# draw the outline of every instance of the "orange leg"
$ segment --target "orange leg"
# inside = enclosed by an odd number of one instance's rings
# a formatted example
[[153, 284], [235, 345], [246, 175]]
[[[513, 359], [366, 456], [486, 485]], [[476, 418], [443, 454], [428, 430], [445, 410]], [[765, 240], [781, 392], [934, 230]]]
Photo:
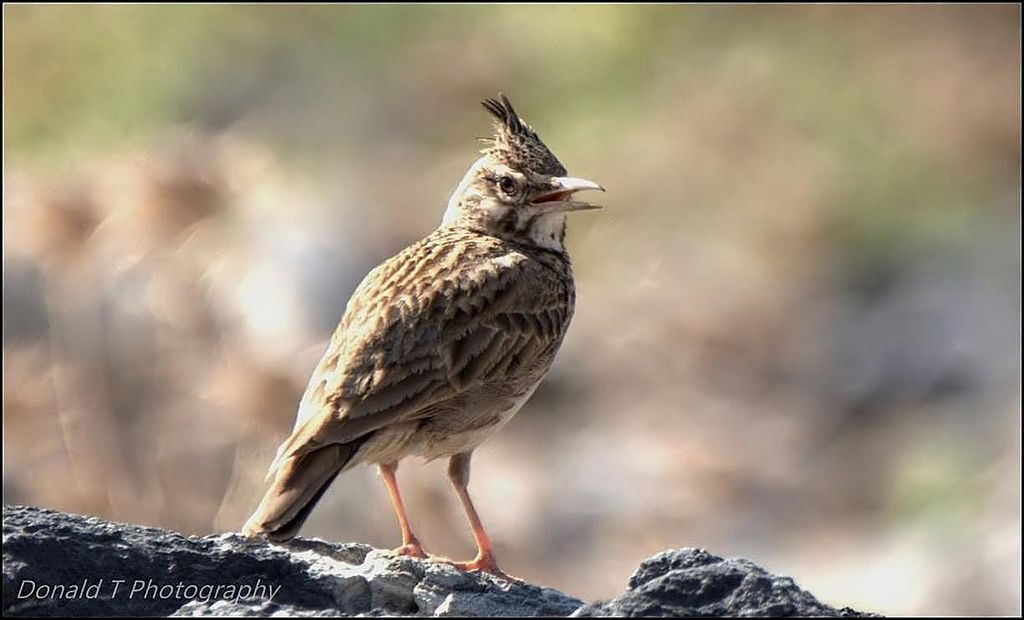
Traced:
[[406, 555], [418, 558], [427, 558], [428, 556], [423, 550], [417, 538], [412, 531], [408, 520], [405, 507], [401, 497], [396, 478], [397, 462], [379, 465], [379, 470], [386, 484], [401, 527], [403, 543], [401, 547], [394, 549], [393, 553], [400, 555]]
[[469, 495], [468, 488], [471, 452], [457, 455], [451, 458], [448, 473], [449, 478], [462, 504], [472, 528], [478, 549], [477, 558], [468, 562], [458, 562], [452, 563], [458, 568], [469, 571], [483, 571], [510, 580], [514, 579], [499, 569], [493, 554], [492, 545]]

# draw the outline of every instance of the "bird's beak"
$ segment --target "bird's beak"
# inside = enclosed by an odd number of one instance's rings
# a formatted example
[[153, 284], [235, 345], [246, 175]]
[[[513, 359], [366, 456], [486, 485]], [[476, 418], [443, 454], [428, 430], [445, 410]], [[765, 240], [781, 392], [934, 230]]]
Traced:
[[532, 198], [529, 203], [532, 208], [543, 213], [553, 213], [603, 208], [602, 207], [573, 199], [573, 195], [577, 192], [585, 190], [596, 190], [605, 191], [603, 187], [592, 181], [580, 178], [570, 177], [552, 177], [550, 181], [551, 185], [551, 190], [543, 193]]

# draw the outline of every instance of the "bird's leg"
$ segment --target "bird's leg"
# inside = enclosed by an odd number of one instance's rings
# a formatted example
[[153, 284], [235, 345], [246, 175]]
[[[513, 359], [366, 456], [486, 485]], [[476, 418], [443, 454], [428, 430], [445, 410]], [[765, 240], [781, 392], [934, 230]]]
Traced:
[[468, 562], [453, 562], [455, 566], [463, 570], [472, 571], [483, 571], [509, 580], [514, 579], [499, 569], [494, 557], [491, 542], [482, 524], [468, 492], [471, 451], [453, 456], [450, 460], [448, 472], [448, 477], [460, 500], [472, 527], [478, 550], [476, 558]]
[[403, 543], [401, 547], [394, 549], [393, 553], [400, 555], [406, 555], [418, 558], [427, 558], [428, 556], [423, 550], [417, 538], [412, 531], [408, 521], [405, 507], [401, 497], [396, 478], [397, 462], [379, 464], [379, 470], [386, 484], [401, 527]]

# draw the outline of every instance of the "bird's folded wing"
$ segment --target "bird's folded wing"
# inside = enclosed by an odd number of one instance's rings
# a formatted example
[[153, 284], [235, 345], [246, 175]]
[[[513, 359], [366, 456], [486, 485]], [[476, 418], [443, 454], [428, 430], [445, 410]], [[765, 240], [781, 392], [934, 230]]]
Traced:
[[450, 268], [438, 273], [432, 260], [413, 260], [404, 255], [417, 249], [413, 246], [371, 272], [353, 295], [342, 321], [308, 387], [293, 434], [280, 449], [272, 469], [284, 458], [330, 443], [344, 443], [388, 425], [430, 415], [432, 406], [450, 399], [466, 390], [527, 366], [534, 357], [558, 344], [572, 307], [566, 305], [565, 283], [547, 268], [521, 255], [505, 255], [493, 260], [483, 257], [442, 257]]

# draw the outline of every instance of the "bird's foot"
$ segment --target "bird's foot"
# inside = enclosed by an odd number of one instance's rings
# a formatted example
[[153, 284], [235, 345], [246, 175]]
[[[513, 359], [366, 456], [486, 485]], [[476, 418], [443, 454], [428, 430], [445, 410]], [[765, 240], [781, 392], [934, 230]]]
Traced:
[[504, 580], [510, 582], [518, 582], [523, 580], [505, 573], [498, 566], [492, 554], [478, 555], [474, 560], [466, 562], [455, 561], [450, 559], [436, 556], [431, 556], [430, 561], [445, 563], [453, 566], [465, 572], [483, 572]]
[[412, 557], [420, 559], [426, 559], [431, 558], [423, 549], [418, 541], [412, 541], [390, 551], [395, 555]]

